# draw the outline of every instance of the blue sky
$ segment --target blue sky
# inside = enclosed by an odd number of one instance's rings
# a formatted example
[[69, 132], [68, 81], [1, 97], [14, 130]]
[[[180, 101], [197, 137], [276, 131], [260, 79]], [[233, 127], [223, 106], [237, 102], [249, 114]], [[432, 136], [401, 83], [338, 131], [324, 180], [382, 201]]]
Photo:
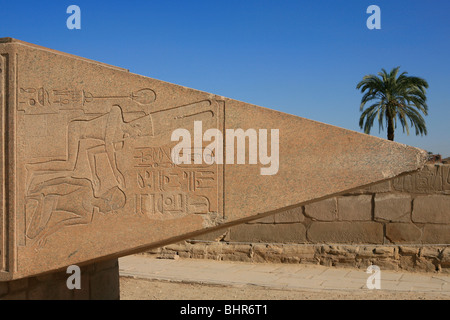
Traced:
[[[411, 75], [425, 78], [429, 83], [428, 97], [429, 113], [426, 119], [429, 134], [423, 137], [403, 134], [400, 126], [396, 131], [396, 141], [450, 157], [450, 84], [448, 80], [450, 72], [450, 1], [440, 0], [429, 1], [333, 0], [284, 1], [246, 0], [173, 1], [165, 0], [91, 1], [72, 0], [9, 1], [0, 0], [0, 37], [10, 37], [126, 68], [135, 73], [205, 91], [361, 132], [358, 125], [361, 94], [355, 87], [364, 75], [399, 66]], [[76, 3], [81, 9], [81, 30], [68, 30], [66, 7]], [[366, 27], [367, 7], [374, 4], [381, 8], [381, 30], [370, 30]], [[370, 134], [385, 138], [387, 133], [379, 131], [377, 123]]]

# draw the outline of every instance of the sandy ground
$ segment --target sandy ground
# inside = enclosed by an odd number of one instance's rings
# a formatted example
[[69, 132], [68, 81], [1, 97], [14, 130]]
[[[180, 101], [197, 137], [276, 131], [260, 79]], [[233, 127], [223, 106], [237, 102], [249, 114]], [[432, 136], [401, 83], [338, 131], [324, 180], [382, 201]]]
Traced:
[[121, 300], [450, 300], [450, 295], [434, 293], [396, 292], [379, 290], [341, 291], [330, 290], [322, 291], [281, 290], [252, 286], [243, 286], [239, 287], [231, 286], [221, 286], [150, 280], [121, 277], [120, 280]]

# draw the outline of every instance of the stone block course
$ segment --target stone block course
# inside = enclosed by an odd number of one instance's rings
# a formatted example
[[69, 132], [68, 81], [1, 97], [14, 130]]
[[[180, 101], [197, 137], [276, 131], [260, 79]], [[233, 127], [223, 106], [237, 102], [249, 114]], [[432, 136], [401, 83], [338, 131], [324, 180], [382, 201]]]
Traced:
[[306, 241], [306, 229], [304, 225], [300, 223], [294, 223], [292, 224], [280, 224], [276, 225], [262, 224], [245, 224], [236, 226], [232, 228], [231, 227], [230, 236], [231, 241], [254, 242], [272, 242], [279, 243], [292, 242], [301, 243]]
[[385, 246], [387, 247], [377, 247], [374, 249], [374, 253], [380, 255], [385, 255], [390, 256], [394, 255], [395, 251], [395, 248], [393, 247], [389, 247]]
[[410, 223], [390, 223], [386, 225], [386, 238], [393, 243], [420, 243], [421, 238], [422, 234], [422, 230], [414, 224]]
[[442, 267], [446, 268], [450, 268], [450, 248], [448, 247], [444, 249], [441, 254], [441, 263]]
[[441, 252], [442, 251], [438, 248], [434, 247], [422, 247], [420, 250], [420, 251], [419, 255], [424, 257], [437, 258], [440, 256]]
[[374, 214], [375, 220], [380, 221], [405, 222], [411, 222], [411, 207], [412, 199], [409, 194], [376, 194], [374, 200]]
[[252, 259], [256, 262], [293, 263], [301, 263], [299, 262], [308, 263], [313, 263], [315, 260], [315, 255], [316, 251], [313, 246], [281, 245], [270, 245], [256, 244], [252, 246], [253, 250]]
[[307, 234], [308, 240], [309, 240], [315, 243], [370, 243], [379, 244], [383, 243], [383, 225], [375, 222], [313, 222], [309, 228]]
[[338, 219], [344, 221], [368, 221], [372, 220], [372, 195], [357, 195], [355, 196], [347, 196], [338, 198]]
[[305, 214], [314, 220], [323, 221], [335, 221], [337, 218], [337, 201], [335, 197], [323, 200], [309, 204], [305, 206]]
[[450, 242], [450, 225], [438, 225], [428, 224], [424, 226], [422, 239], [422, 243], [427, 244], [449, 244]]
[[[450, 273], [450, 246], [423, 245], [425, 246], [404, 244], [400, 245], [339, 244], [299, 244], [251, 243], [215, 242], [209, 244], [215, 250], [208, 250], [207, 258], [217, 260], [227, 260], [231, 261], [284, 263], [317, 264], [328, 266], [338, 266], [365, 269], [372, 264], [378, 265], [381, 269], [435, 272]], [[195, 247], [198, 243], [187, 243]]]
[[425, 223], [429, 223], [450, 224], [450, 196], [442, 195], [429, 195], [425, 196], [417, 196], [414, 200], [413, 205], [413, 209], [412, 218], [413, 222]]
[[[423, 171], [353, 191], [346, 194], [311, 203], [293, 210], [288, 210], [256, 221], [249, 225], [231, 227], [226, 241], [231, 241], [247, 243], [254, 248], [244, 253], [229, 251], [225, 254], [219, 250], [225, 243], [217, 241], [214, 250], [208, 250], [207, 257], [213, 259], [216, 253], [223, 259], [265, 262], [316, 263], [340, 266], [361, 266], [379, 262], [385, 267], [411, 270], [435, 271], [438, 266], [446, 270], [450, 269], [450, 260], [448, 250], [442, 252], [432, 247], [431, 252], [427, 246], [450, 244], [450, 195], [446, 194], [447, 183], [450, 183], [450, 165], [441, 166], [427, 165]], [[305, 242], [310, 243], [309, 252], [303, 254], [290, 247], [283, 247], [283, 243], [300, 244]], [[306, 227], [306, 240], [298, 235], [294, 229], [301, 229], [300, 234], [304, 232], [300, 224]], [[387, 246], [370, 247], [369, 244], [386, 244]], [[285, 229], [276, 229], [283, 225]]]
[[415, 246], [411, 247], [412, 246], [400, 246], [399, 249], [400, 253], [404, 256], [412, 256], [418, 254], [419, 250], [419, 248]]
[[[205, 250], [204, 256], [211, 259], [258, 262], [299, 263], [318, 264], [332, 266], [346, 266], [364, 268], [371, 264], [376, 264], [383, 268], [396, 270], [401, 269], [411, 271], [450, 272], [450, 250], [444, 246], [450, 244], [449, 195], [445, 193], [447, 174], [449, 166], [439, 167], [428, 165], [423, 172], [405, 176], [393, 181], [388, 181], [323, 200], [257, 220], [245, 225], [232, 227], [226, 237], [208, 244]], [[188, 241], [177, 246], [177, 252], [185, 252], [187, 257], [192, 257], [194, 243]], [[305, 233], [301, 224], [306, 228], [306, 238], [298, 235]]]

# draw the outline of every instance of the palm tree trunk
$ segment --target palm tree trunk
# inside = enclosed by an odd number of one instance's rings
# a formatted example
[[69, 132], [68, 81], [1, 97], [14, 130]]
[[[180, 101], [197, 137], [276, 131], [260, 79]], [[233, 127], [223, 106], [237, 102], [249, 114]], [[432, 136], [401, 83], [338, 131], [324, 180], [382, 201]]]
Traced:
[[394, 121], [393, 117], [391, 113], [388, 108], [386, 113], [388, 125], [387, 127], [388, 135], [388, 140], [393, 141], [394, 141]]

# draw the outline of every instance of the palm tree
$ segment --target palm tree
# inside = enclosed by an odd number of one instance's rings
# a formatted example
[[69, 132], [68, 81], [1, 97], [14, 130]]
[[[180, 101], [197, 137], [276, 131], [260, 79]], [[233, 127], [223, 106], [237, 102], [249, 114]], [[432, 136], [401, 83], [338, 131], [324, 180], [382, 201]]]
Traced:
[[[361, 100], [360, 110], [362, 113], [359, 122], [359, 127], [365, 131], [368, 135], [377, 117], [381, 131], [386, 123], [388, 140], [394, 141], [394, 130], [397, 126], [397, 118], [403, 129], [409, 136], [409, 130], [408, 119], [411, 126], [415, 128], [416, 135], [426, 135], [427, 131], [425, 121], [420, 112], [427, 116], [428, 108], [426, 101], [426, 88], [428, 88], [428, 83], [423, 79], [418, 77], [408, 76], [406, 71], [397, 76], [400, 67], [396, 67], [389, 73], [384, 69], [376, 75], [367, 75], [357, 84], [356, 89], [361, 90], [364, 94]], [[365, 105], [369, 102], [374, 102], [374, 103], [364, 110]]]

